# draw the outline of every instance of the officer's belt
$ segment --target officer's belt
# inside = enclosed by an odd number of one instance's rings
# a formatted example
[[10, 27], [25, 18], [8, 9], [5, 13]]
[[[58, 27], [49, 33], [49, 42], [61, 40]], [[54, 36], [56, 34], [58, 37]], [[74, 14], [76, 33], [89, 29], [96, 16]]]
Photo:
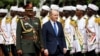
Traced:
[[23, 36], [22, 39], [30, 40], [34, 40], [34, 37], [27, 36]]

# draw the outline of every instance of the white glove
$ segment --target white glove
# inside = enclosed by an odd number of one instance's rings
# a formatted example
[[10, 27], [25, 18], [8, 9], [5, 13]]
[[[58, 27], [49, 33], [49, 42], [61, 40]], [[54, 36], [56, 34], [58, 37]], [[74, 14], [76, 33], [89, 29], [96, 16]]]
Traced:
[[71, 52], [70, 50], [70, 54], [74, 54], [75, 52], [75, 48], [72, 48]]
[[95, 50], [96, 55], [97, 54], [99, 53], [99, 49], [97, 47]]

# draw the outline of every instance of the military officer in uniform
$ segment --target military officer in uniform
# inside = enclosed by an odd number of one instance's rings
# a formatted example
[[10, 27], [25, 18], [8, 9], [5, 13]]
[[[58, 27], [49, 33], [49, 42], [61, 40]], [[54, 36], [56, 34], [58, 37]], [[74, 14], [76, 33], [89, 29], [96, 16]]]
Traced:
[[48, 11], [49, 13], [50, 9], [47, 5], [43, 5], [41, 9], [40, 15], [41, 17], [40, 16], [41, 26], [49, 20]]
[[[97, 33], [98, 29], [97, 30], [98, 26], [96, 22], [95, 23], [96, 15], [95, 17], [96, 13], [94, 12], [100, 9], [95, 5], [93, 4], [88, 4], [87, 12], [88, 18], [88, 23], [86, 28], [88, 36], [88, 55], [92, 56], [96, 56], [95, 52], [95, 50], [97, 54], [98, 50], [98, 46], [97, 48], [98, 44], [97, 41], [98, 35], [98, 31]], [[96, 51], [95, 49], [96, 47]], [[91, 41], [90, 42], [90, 40], [91, 40]], [[95, 40], [96, 40], [96, 41], [95, 42]]]
[[41, 25], [39, 19], [33, 18], [33, 15], [32, 10], [33, 12], [32, 8], [27, 8], [26, 6], [25, 11], [25, 17], [24, 18], [19, 20], [17, 26], [17, 35], [16, 33], [17, 37], [17, 41], [16, 39], [17, 44], [16, 45], [18, 54], [22, 55], [23, 56], [36, 56], [36, 48], [40, 49], [38, 48], [40, 48], [39, 44], [40, 46], [42, 42], [41, 37]]

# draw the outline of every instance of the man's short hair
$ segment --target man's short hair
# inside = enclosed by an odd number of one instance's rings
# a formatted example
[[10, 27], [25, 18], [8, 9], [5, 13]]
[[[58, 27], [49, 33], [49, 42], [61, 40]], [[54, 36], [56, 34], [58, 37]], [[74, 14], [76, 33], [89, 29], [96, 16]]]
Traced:
[[55, 11], [59, 12], [60, 11], [56, 10], [51, 9], [49, 12], [49, 15], [51, 15], [53, 11]]

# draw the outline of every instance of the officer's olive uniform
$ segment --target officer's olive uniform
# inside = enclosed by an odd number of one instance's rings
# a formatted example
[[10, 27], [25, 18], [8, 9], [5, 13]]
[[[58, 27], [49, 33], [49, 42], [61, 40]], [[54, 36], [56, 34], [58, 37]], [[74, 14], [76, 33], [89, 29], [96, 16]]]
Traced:
[[[33, 18], [33, 19], [28, 18], [26, 21], [25, 19], [21, 19], [18, 21], [18, 24], [17, 24], [17, 45], [16, 46], [17, 46], [17, 50], [21, 49], [23, 53], [23, 54], [25, 54], [25, 53], [32, 53], [35, 54], [36, 53], [36, 49], [40, 49], [41, 44], [40, 43], [43, 43], [41, 42], [41, 26], [40, 26], [41, 25], [40, 22], [38, 18]], [[35, 36], [37, 36], [36, 38]], [[25, 56], [25, 55], [22, 55]], [[31, 30], [32, 29], [32, 30]], [[27, 56], [27, 55], [26, 56]]]

